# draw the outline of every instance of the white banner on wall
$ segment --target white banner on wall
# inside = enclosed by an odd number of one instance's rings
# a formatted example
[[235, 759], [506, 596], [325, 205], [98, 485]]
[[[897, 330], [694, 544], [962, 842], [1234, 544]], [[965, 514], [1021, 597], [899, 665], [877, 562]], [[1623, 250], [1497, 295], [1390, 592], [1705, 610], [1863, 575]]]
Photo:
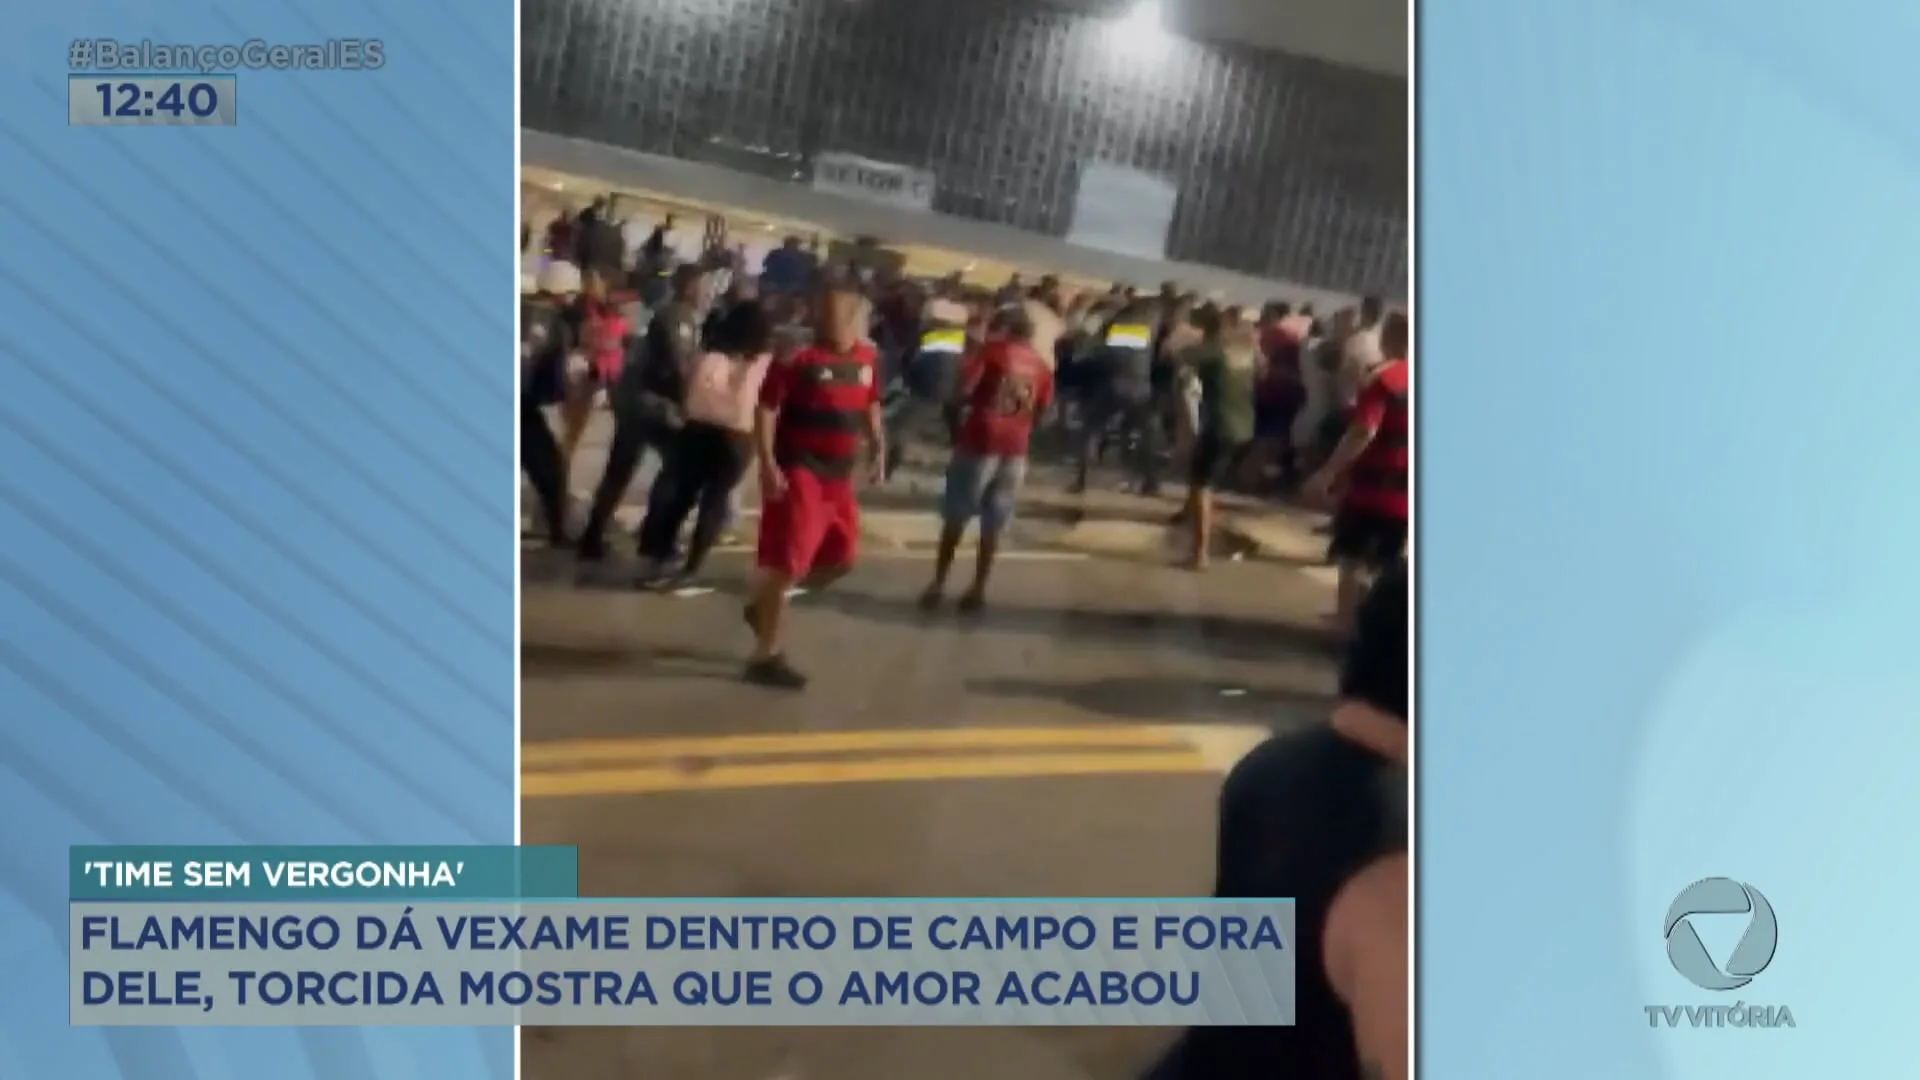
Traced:
[[918, 211], [932, 210], [935, 189], [935, 175], [928, 171], [837, 152], [827, 152], [816, 155], [812, 185], [815, 190]]
[[1067, 239], [1072, 244], [1156, 261], [1165, 259], [1166, 240], [1170, 230], [1179, 193], [1177, 186], [1163, 177], [1132, 168], [1101, 162], [1086, 162], [1082, 167], [1071, 227]]

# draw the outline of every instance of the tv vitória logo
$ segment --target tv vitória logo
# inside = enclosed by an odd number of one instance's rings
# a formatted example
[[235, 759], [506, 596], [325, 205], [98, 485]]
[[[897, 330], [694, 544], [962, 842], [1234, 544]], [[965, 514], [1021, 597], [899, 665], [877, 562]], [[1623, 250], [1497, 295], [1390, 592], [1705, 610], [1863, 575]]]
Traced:
[[[1725, 991], [1744, 987], [1769, 966], [1777, 946], [1778, 931], [1776, 917], [1767, 899], [1755, 887], [1726, 878], [1706, 878], [1687, 887], [1675, 898], [1666, 916], [1664, 932], [1670, 961], [1677, 972], [1704, 990]], [[1747, 914], [1749, 924], [1724, 964], [1713, 959], [1691, 921], [1697, 916]]]

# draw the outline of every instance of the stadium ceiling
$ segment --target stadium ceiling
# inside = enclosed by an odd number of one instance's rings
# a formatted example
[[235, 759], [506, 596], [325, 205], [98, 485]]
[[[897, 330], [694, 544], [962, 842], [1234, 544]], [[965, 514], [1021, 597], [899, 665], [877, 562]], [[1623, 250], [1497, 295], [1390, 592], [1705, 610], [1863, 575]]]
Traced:
[[[1187, 36], [1216, 41], [1229, 41], [1309, 56], [1385, 74], [1406, 75], [1410, 0], [1159, 0], [1167, 27]], [[1135, 6], [1135, 0], [1048, 0], [1056, 5], [1118, 15]]]

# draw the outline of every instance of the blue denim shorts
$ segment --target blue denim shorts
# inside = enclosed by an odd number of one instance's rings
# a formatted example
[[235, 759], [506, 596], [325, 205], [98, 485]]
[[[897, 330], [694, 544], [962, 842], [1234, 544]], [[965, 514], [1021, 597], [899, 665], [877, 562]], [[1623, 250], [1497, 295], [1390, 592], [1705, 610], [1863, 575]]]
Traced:
[[992, 456], [956, 452], [951, 458], [946, 474], [941, 509], [943, 519], [949, 524], [964, 524], [978, 516], [983, 533], [997, 534], [1013, 520], [1017, 499], [1026, 474], [1028, 460], [1023, 456]]

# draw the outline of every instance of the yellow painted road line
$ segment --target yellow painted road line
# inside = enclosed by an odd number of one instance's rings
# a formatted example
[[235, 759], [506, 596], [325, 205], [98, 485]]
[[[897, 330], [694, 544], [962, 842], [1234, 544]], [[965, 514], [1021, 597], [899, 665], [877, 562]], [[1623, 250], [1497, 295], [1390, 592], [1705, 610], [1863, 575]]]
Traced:
[[720, 765], [695, 772], [663, 766], [559, 772], [530, 772], [523, 774], [521, 788], [524, 798], [551, 798], [798, 787], [887, 782], [1158, 774], [1167, 775], [1212, 773], [1211, 762], [1194, 750], [1041, 755], [965, 755], [941, 757], [888, 757], [853, 760]]
[[956, 750], [999, 750], [1003, 751], [1160, 749], [1193, 752], [1191, 741], [1165, 728], [1110, 725], [1072, 728], [991, 728], [967, 727], [614, 739], [588, 739], [522, 744], [522, 770], [592, 768], [637, 762], [659, 762], [690, 758], [735, 758], [862, 753], [923, 753]]

